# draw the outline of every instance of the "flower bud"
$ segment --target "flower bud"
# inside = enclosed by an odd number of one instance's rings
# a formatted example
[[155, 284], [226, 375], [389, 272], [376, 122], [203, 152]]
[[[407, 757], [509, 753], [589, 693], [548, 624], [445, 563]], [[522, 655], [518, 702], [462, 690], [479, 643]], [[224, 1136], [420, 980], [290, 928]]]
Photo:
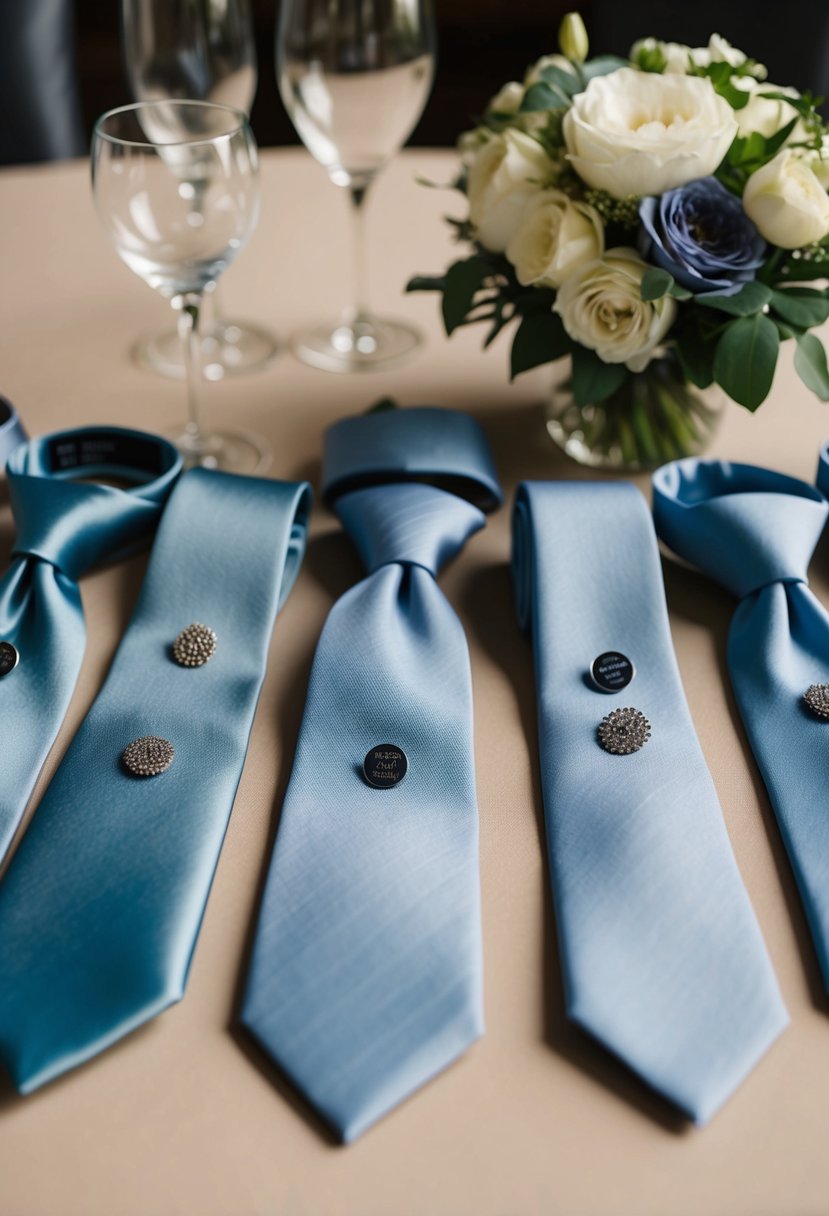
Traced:
[[563, 18], [558, 31], [558, 39], [561, 52], [571, 61], [579, 64], [584, 62], [588, 55], [589, 45], [587, 32], [581, 15], [577, 12], [569, 12]]

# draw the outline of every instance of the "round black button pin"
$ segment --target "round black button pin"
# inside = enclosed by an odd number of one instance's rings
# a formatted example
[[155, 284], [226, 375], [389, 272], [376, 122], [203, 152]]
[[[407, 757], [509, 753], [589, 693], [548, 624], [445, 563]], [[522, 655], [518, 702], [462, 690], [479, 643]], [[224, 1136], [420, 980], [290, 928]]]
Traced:
[[363, 770], [365, 781], [374, 788], [383, 789], [395, 786], [405, 777], [408, 767], [408, 761], [405, 753], [394, 744], [382, 744], [371, 748], [364, 759]]
[[620, 691], [627, 687], [635, 676], [635, 669], [633, 664], [623, 653], [611, 651], [600, 654], [592, 663], [590, 669], [590, 677], [595, 687], [601, 691], [610, 693]]
[[6, 641], [0, 641], [0, 678], [7, 676], [17, 666], [19, 659], [19, 653], [14, 645]]

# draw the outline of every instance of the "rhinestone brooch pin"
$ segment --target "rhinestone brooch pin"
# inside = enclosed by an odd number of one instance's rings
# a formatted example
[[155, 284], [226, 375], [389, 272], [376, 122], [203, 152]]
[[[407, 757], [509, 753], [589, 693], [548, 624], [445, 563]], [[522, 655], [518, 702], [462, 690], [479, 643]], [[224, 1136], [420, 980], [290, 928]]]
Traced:
[[651, 729], [649, 721], [641, 711], [632, 707], [614, 709], [602, 719], [597, 732], [599, 742], [603, 749], [614, 755], [627, 755], [640, 750], [651, 736]]
[[829, 719], [829, 684], [824, 683], [810, 685], [803, 695], [803, 699], [808, 708], [816, 715], [823, 719]]
[[125, 767], [132, 775], [143, 777], [157, 776], [170, 768], [174, 757], [174, 748], [170, 742], [157, 736], [145, 736], [132, 741], [122, 753], [122, 761]]
[[217, 636], [216, 632], [204, 624], [195, 622], [189, 625], [179, 633], [173, 644], [172, 653], [175, 662], [181, 666], [188, 667], [198, 667], [204, 665], [214, 656], [217, 646]]

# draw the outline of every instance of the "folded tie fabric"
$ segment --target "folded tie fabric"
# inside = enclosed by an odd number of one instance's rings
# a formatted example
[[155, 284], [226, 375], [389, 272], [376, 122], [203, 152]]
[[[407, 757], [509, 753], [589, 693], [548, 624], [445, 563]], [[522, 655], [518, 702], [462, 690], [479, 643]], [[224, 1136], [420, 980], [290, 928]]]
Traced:
[[7, 459], [16, 448], [27, 439], [27, 434], [18, 413], [13, 405], [7, 398], [0, 396], [0, 476], [2, 476]]
[[630, 483], [525, 482], [515, 500], [513, 566], [519, 621], [532, 634], [538, 703], [539, 752], [548, 852], [568, 1016], [700, 1125], [712, 1117], [787, 1024], [787, 1016], [761, 935], [732, 853], [717, 797], [692, 725], [672, 648], [655, 534], [643, 496]]
[[451, 411], [417, 408], [342, 420], [326, 436], [324, 490], [370, 573], [333, 606], [315, 656], [297, 750], [265, 891], [241, 1016], [244, 1024], [342, 1140], [351, 1141], [465, 1050], [483, 1032], [477, 819], [469, 660], [463, 628], [434, 580], [438, 571], [486, 521], [482, 510], [497, 506], [501, 494], [484, 438], [473, 419]]
[[310, 496], [308, 485], [244, 478], [198, 469], [182, 477], [164, 514], [135, 612], [104, 686], [64, 757], [0, 886], [0, 1056], [20, 1091], [27, 1092], [90, 1058], [182, 997], [204, 910], [243, 765], [275, 616], [290, 591], [303, 555]]
[[[182, 469], [181, 457], [171, 443], [152, 435], [122, 428], [98, 427], [56, 433], [16, 447], [7, 464], [8, 489], [17, 531], [11, 566], [0, 582], [0, 717], [4, 731], [4, 760], [0, 768], [0, 862], [10, 846], [41, 768], [55, 739], [74, 690], [85, 647], [86, 632], [77, 578], [98, 562], [126, 555], [148, 541], [158, 524], [165, 503]], [[126, 489], [81, 479], [116, 479], [129, 485]]]
[[807, 586], [807, 569], [829, 513], [829, 506], [820, 491], [805, 482], [762, 468], [719, 461], [686, 460], [664, 466], [654, 476], [654, 518], [659, 535], [673, 551], [730, 591], [739, 600], [729, 630], [727, 660], [739, 711], [780, 828], [801, 895], [826, 987], [829, 988], [829, 817], [825, 809], [829, 764], [827, 713], [829, 709], [829, 616]]

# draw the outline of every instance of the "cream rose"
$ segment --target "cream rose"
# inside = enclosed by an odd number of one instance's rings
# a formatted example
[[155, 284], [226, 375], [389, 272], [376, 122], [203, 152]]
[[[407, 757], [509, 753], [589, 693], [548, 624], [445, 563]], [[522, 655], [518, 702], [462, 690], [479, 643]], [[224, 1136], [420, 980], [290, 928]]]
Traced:
[[521, 83], [514, 81], [509, 81], [490, 99], [487, 108], [489, 112], [500, 114], [516, 114], [520, 108], [526, 88]]
[[694, 179], [710, 175], [718, 167], [737, 131], [737, 123], [731, 106], [717, 94], [708, 78], [657, 74], [624, 67], [608, 75], [592, 79], [584, 92], [576, 95], [563, 121], [563, 132], [571, 164], [580, 177], [591, 186], [606, 190], [615, 197], [657, 195]]
[[547, 185], [554, 168], [553, 163], [537, 141], [520, 131], [508, 129], [501, 134], [495, 135], [480, 148], [470, 166], [467, 187], [470, 209], [470, 219], [477, 231], [477, 239], [492, 252], [503, 252], [520, 223], [525, 208], [530, 199]]
[[793, 249], [821, 240], [829, 233], [829, 196], [806, 159], [790, 149], [784, 149], [749, 178], [743, 194], [743, 208], [766, 240], [780, 248]]
[[601, 219], [594, 208], [584, 203], [572, 201], [567, 195], [555, 188], [538, 193], [527, 205], [520, 224], [506, 247], [506, 256], [515, 268], [517, 278], [522, 285], [538, 284], [557, 288], [580, 264], [599, 258], [604, 250], [604, 233]]
[[579, 267], [563, 284], [557, 294], [554, 309], [561, 317], [565, 330], [573, 340], [594, 351], [607, 363], [624, 363], [633, 372], [642, 371], [650, 361], [655, 348], [664, 338], [676, 316], [676, 302], [666, 295], [656, 301], [642, 301], [641, 282], [648, 266], [633, 249], [621, 247], [609, 250], [600, 258]]
[[[766, 82], [762, 83], [750, 77], [733, 77], [731, 83], [740, 90], [749, 93], [749, 101], [743, 108], [735, 111], [740, 135], [746, 136], [756, 131], [768, 139], [798, 115], [797, 109], [782, 100], [768, 98], [761, 95], [768, 92], [781, 93], [796, 99], [799, 95], [796, 90], [787, 86], [779, 86]], [[796, 138], [802, 135], [796, 127], [790, 138]]]

